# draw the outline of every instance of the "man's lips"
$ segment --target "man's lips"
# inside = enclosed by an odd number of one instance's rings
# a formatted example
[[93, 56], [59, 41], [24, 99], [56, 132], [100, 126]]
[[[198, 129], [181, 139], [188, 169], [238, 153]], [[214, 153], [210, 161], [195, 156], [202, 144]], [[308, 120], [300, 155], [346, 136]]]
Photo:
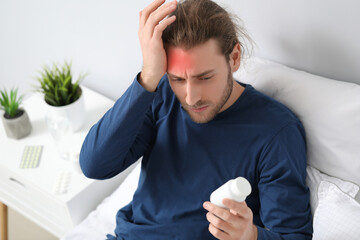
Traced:
[[201, 112], [205, 111], [208, 107], [209, 106], [202, 106], [204, 107], [194, 108], [190, 107], [190, 109], [194, 112]]

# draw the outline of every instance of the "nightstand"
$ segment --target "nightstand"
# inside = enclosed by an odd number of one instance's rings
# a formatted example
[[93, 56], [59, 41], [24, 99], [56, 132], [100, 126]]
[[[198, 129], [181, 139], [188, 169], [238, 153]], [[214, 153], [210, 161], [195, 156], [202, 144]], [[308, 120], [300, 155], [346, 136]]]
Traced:
[[[7, 218], [7, 206], [17, 211], [59, 238], [83, 220], [99, 203], [103, 199], [115, 190], [125, 177], [122, 173], [112, 179], [99, 181], [88, 179], [80, 172], [75, 169], [72, 162], [61, 159], [57, 151], [55, 143], [47, 128], [45, 120], [46, 106], [40, 94], [34, 94], [23, 102], [22, 107], [26, 109], [32, 125], [32, 131], [30, 135], [20, 140], [7, 139], [3, 126], [0, 127], [0, 204], [3, 220]], [[71, 145], [79, 153], [83, 141], [92, 125], [96, 123], [115, 102], [87, 88], [82, 85], [86, 112], [86, 122], [80, 130], [72, 134]], [[38, 167], [27, 169], [19, 168], [25, 146], [38, 146], [43, 145], [42, 156]], [[63, 171], [71, 171], [71, 181], [67, 192], [63, 194], [56, 194], [54, 188], [58, 175]], [[6, 229], [7, 221], [0, 223]]]

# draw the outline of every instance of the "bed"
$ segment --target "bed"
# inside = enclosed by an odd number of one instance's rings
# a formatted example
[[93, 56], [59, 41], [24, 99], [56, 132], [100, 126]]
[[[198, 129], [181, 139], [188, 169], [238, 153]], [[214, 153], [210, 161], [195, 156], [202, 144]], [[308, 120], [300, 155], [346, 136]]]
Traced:
[[[244, 61], [241, 68], [234, 76], [237, 80], [250, 84], [260, 91], [285, 104], [296, 114], [303, 123], [306, 133], [308, 157], [307, 178], [307, 184], [311, 193], [311, 207], [313, 215], [313, 222], [314, 232], [313, 239], [317, 240], [324, 239], [328, 240], [337, 239], [358, 239], [360, 235], [360, 196], [359, 192], [360, 176], [360, 85], [327, 78], [294, 69], [275, 62], [254, 57]], [[137, 186], [141, 161], [137, 161], [133, 166], [129, 174], [119, 187], [90, 213], [87, 218], [66, 235], [61, 240], [94, 239], [104, 239], [107, 233], [113, 233], [115, 226], [115, 213], [123, 206], [130, 202]]]
[[[307, 184], [311, 193], [310, 199], [313, 216], [314, 240], [360, 239], [360, 124], [360, 50], [358, 24], [360, 20], [358, 12], [360, 3], [353, 1], [321, 0], [315, 1], [257, 0], [216, 0], [227, 9], [241, 17], [250, 35], [256, 43], [252, 59], [243, 59], [241, 69], [233, 76], [238, 80], [252, 85], [258, 90], [285, 104], [299, 117], [305, 127], [308, 153]], [[119, 208], [130, 202], [137, 185], [140, 167], [139, 161], [132, 166], [129, 174], [122, 184], [77, 226], [61, 239], [65, 240], [86, 239], [104, 239], [107, 233], [113, 233], [115, 226], [115, 215]], [[125, 92], [124, 83], [104, 79], [100, 85], [88, 82], [110, 95], [116, 90], [121, 89]], [[145, 6], [147, 1], [143, 0], [138, 6], [126, 4], [121, 9], [125, 12], [133, 12], [141, 6]], [[120, 75], [126, 80], [132, 81], [134, 73], [127, 71], [125, 62]], [[138, 45], [136, 41], [125, 48], [129, 56]], [[137, 23], [129, 23], [128, 30], [137, 29]], [[141, 66], [140, 60], [136, 60], [139, 66]]]

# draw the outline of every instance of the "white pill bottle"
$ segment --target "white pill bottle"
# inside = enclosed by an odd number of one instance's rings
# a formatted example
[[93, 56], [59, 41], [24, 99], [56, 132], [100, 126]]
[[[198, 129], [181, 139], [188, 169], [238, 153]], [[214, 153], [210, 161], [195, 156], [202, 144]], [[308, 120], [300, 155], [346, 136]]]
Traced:
[[223, 205], [222, 200], [225, 198], [231, 199], [240, 202], [244, 201], [248, 195], [250, 195], [252, 189], [250, 184], [247, 179], [246, 179], [242, 177], [237, 177], [239, 178], [229, 180], [229, 181], [224, 184], [214, 191], [210, 196], [210, 202], [220, 207], [225, 208], [227, 208]]

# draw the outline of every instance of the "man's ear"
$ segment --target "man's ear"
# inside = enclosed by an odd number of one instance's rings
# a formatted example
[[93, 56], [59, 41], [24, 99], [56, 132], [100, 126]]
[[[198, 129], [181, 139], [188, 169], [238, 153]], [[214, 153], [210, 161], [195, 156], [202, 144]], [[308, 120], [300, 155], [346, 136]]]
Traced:
[[241, 55], [241, 48], [239, 43], [237, 43], [234, 47], [232, 52], [230, 53], [229, 57], [229, 61], [230, 67], [232, 72], [236, 72], [239, 68], [240, 67]]

